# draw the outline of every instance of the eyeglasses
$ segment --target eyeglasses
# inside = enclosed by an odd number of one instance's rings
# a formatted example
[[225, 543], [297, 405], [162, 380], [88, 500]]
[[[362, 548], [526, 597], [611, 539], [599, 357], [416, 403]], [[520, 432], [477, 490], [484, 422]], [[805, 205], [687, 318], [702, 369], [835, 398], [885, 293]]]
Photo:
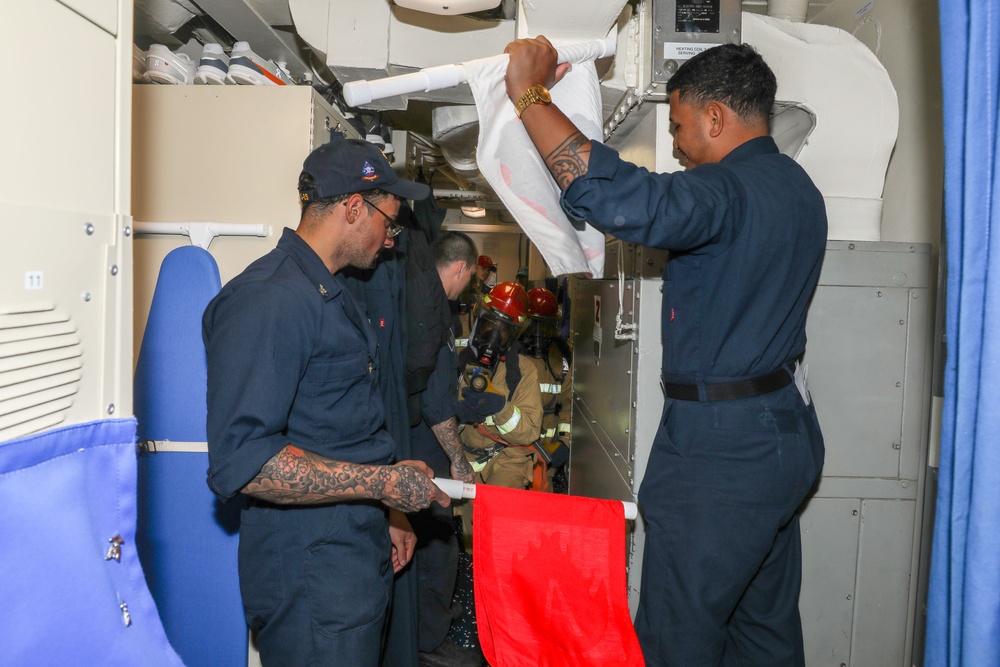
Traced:
[[398, 223], [396, 218], [391, 217], [374, 204], [366, 199], [362, 199], [365, 203], [373, 208], [384, 216], [387, 220], [386, 229], [386, 238], [392, 238], [398, 236], [405, 228], [404, 226]]

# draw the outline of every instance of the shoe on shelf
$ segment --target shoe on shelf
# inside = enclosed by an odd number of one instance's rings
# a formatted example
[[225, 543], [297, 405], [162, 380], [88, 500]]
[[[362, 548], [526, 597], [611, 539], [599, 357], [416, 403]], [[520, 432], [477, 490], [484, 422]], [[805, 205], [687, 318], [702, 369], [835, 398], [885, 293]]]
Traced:
[[226, 82], [230, 59], [224, 52], [221, 46], [215, 43], [206, 43], [203, 48], [198, 67], [195, 73], [195, 83], [201, 85], [224, 85]]
[[247, 42], [239, 41], [234, 44], [230, 57], [227, 83], [246, 85], [289, 85], [293, 83], [288, 72], [278, 65], [271, 61], [263, 58], [254, 53]]
[[173, 53], [165, 46], [158, 44], [152, 44], [146, 54], [146, 64], [143, 80], [149, 83], [180, 85], [193, 83], [195, 66], [190, 57], [183, 53]]
[[478, 651], [461, 647], [450, 638], [446, 638], [441, 645], [432, 651], [419, 653], [419, 666], [424, 667], [482, 667], [486, 663]]

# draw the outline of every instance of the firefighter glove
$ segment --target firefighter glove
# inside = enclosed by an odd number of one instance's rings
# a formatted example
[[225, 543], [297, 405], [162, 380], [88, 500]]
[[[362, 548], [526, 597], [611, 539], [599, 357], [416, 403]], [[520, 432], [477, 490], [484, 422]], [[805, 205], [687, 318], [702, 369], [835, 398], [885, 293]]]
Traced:
[[481, 423], [489, 416], [501, 411], [506, 403], [505, 396], [491, 392], [473, 392], [467, 387], [462, 389], [463, 400], [458, 401], [456, 413], [456, 417], [460, 423]]

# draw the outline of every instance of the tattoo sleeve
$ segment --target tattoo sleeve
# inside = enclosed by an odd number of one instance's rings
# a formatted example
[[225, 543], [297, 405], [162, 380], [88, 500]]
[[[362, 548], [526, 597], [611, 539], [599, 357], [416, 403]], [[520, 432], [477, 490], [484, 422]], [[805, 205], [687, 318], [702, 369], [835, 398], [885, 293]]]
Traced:
[[578, 131], [569, 136], [547, 155], [544, 159], [546, 165], [550, 171], [559, 187], [564, 190], [578, 177], [586, 173], [589, 163], [589, 139]]
[[[457, 418], [453, 417], [431, 427], [439, 443], [451, 462], [450, 470], [452, 478], [471, 483], [473, 479], [474, 472], [465, 455], [458, 433], [458, 425]], [[445, 471], [435, 471], [440, 476], [444, 476]]]
[[384, 466], [363, 465], [332, 461], [307, 451], [288, 445], [266, 463], [256, 477], [244, 487], [243, 492], [254, 497], [277, 504], [315, 504], [358, 499], [381, 498], [390, 482], [391, 472]]
[[442, 448], [450, 460], [453, 461], [460, 457], [464, 458], [464, 450], [460, 441], [457, 428], [457, 418], [453, 417], [431, 427], [431, 428]]
[[241, 490], [244, 494], [275, 504], [318, 504], [365, 499], [379, 500], [388, 506], [406, 512], [419, 510], [429, 505], [432, 481], [412, 466], [367, 465], [334, 461], [291, 445], [287, 445], [262, 466], [260, 473]]

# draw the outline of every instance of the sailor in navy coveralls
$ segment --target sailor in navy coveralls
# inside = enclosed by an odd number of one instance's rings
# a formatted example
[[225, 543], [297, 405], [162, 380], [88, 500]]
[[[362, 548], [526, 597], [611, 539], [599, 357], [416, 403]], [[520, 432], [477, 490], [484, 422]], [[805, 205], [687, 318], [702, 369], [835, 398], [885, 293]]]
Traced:
[[398, 179], [379, 149], [365, 142], [336, 139], [313, 152], [305, 161], [299, 187], [304, 207], [298, 230], [285, 230], [276, 248], [227, 284], [207, 308], [202, 323], [208, 363], [208, 406], [209, 486], [223, 499], [246, 493], [252, 500], [241, 516], [239, 555], [240, 585], [248, 624], [255, 630], [264, 666], [379, 665], [393, 575], [411, 558], [416, 541], [403, 513], [425, 508], [435, 501], [447, 506], [450, 500], [431, 481], [429, 467], [418, 461], [393, 462], [394, 445], [384, 426], [385, 414], [379, 386], [379, 352], [376, 333], [339, 273], [345, 266], [370, 267], [382, 247], [392, 247], [400, 198], [427, 197], [427, 187]]
[[613, 150], [586, 139], [556, 106], [546, 102], [547, 91], [564, 73], [544, 37], [510, 43], [506, 88], [529, 134], [562, 190], [562, 207], [570, 215], [624, 240], [672, 251], [664, 273], [662, 317], [664, 410], [638, 497], [647, 528], [637, 629], [647, 664], [692, 667], [722, 665], [789, 667], [804, 665], [798, 602], [801, 574], [798, 510], [820, 474], [825, 450], [815, 411], [801, 378], [796, 381], [797, 361], [804, 351], [806, 312], [820, 272], [827, 230], [823, 198], [806, 173], [790, 158], [780, 154], [767, 129], [776, 87], [774, 75], [751, 46], [728, 44], [705, 51], [684, 64], [667, 84], [674, 147], [688, 171], [658, 175], [621, 160]]

